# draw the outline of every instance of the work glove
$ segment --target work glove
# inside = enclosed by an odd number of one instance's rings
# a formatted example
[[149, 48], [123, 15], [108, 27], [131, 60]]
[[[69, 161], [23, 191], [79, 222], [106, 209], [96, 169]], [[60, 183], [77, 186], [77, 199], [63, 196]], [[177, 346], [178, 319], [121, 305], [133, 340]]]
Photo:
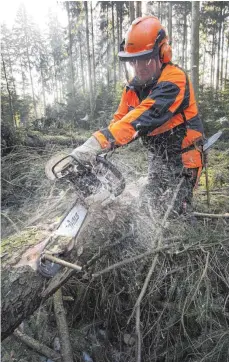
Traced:
[[89, 163], [94, 164], [96, 161], [96, 157], [98, 153], [102, 149], [100, 144], [94, 136], [91, 136], [84, 144], [78, 147], [71, 152], [70, 155], [76, 158], [79, 162], [84, 163], [82, 164]]

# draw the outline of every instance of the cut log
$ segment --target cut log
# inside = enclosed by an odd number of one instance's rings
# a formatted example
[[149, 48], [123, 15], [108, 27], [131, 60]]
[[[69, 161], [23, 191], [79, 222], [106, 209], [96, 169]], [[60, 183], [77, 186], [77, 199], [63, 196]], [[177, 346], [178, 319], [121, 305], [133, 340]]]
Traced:
[[76, 147], [80, 145], [87, 139], [83, 139], [77, 135], [54, 135], [46, 134], [36, 131], [29, 131], [26, 136], [24, 140], [24, 144], [25, 146], [34, 147], [45, 147], [46, 145], [55, 144], [63, 146]]
[[[51, 280], [47, 280], [38, 273], [36, 269], [36, 264], [47, 240], [47, 233], [40, 231], [33, 231], [33, 234], [26, 232], [11, 238], [3, 244], [4, 247], [2, 261], [2, 340], [11, 334], [19, 325], [22, 321], [30, 316], [39, 307], [40, 303], [49, 297], [75, 273], [78, 273], [75, 270], [63, 269]], [[94, 204], [91, 208], [90, 212], [77, 238], [77, 242], [66, 261], [75, 263], [79, 265], [83, 265], [96, 254], [103, 245], [110, 240], [114, 241], [129, 231], [130, 225], [132, 221], [130, 210], [123, 197], [111, 204], [102, 208], [99, 204]], [[78, 256], [80, 248], [82, 255]], [[20, 240], [21, 244], [17, 242]]]

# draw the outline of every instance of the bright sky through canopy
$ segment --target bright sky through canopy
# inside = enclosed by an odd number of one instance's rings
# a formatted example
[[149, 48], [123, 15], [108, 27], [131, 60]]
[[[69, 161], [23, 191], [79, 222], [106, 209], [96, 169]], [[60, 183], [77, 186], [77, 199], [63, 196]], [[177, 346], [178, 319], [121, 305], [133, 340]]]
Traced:
[[7, 1], [1, 2], [1, 23], [6, 23], [6, 25], [12, 27], [13, 23], [14, 23], [17, 12], [21, 4], [24, 4], [26, 9], [28, 13], [33, 19], [35, 23], [39, 25], [40, 28], [44, 28], [47, 22], [47, 17], [48, 11], [58, 14], [58, 18], [62, 25], [67, 25], [67, 17], [66, 12], [61, 6], [61, 1], [51, 0], [40, 1], [22, 0], [24, 1], [16, 0]]

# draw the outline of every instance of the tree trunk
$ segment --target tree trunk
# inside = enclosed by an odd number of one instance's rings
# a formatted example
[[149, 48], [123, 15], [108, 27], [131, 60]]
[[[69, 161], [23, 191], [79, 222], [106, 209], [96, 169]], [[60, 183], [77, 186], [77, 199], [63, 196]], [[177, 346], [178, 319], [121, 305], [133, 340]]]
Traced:
[[33, 103], [35, 115], [36, 120], [38, 117], [36, 104], [35, 95], [33, 82], [32, 73], [32, 69], [30, 59], [28, 45], [28, 40], [26, 35], [26, 49], [27, 59], [29, 67], [29, 72], [31, 88], [32, 92]]
[[226, 89], [227, 78], [228, 66], [229, 52], [229, 40], [228, 38], [227, 49], [226, 63], [225, 70], [224, 82], [224, 86]]
[[186, 56], [187, 39], [187, 15], [186, 11], [187, 5], [185, 0], [185, 7], [183, 19], [183, 37], [182, 54], [182, 67], [187, 68], [187, 60], [185, 54]]
[[161, 21], [161, 2], [159, 1], [157, 2], [158, 8], [157, 10], [158, 14], [157, 16], [160, 21]]
[[79, 44], [80, 60], [81, 76], [82, 82], [83, 92], [85, 95], [86, 89], [85, 84], [84, 67], [83, 57], [82, 52], [82, 44], [81, 35], [81, 31], [80, 29], [78, 34], [79, 38]]
[[[122, 41], [122, 39], [120, 35], [120, 19], [121, 21], [120, 16], [121, 12], [120, 9], [120, 5], [118, 1], [116, 4], [116, 20], [117, 34], [118, 50]], [[121, 64], [119, 63], [121, 63], [118, 59], [118, 79], [120, 82], [121, 78]]]
[[5, 77], [7, 90], [8, 92], [9, 104], [11, 119], [12, 123], [16, 129], [17, 126], [14, 113], [14, 109], [13, 104], [11, 92], [9, 86], [6, 70], [5, 63], [3, 58], [3, 54], [1, 54], [2, 58], [2, 62], [4, 75]]
[[172, 42], [172, 1], [169, 1], [168, 12], [168, 34], [170, 42]]
[[222, 22], [222, 12], [223, 10], [221, 6], [220, 12], [219, 27], [218, 34], [218, 38], [217, 57], [216, 74], [216, 95], [219, 88], [220, 74], [220, 56], [221, 40]]
[[192, 17], [191, 38], [191, 77], [194, 89], [195, 95], [197, 101], [198, 103], [199, 95], [199, 4], [200, 6], [199, 1], [192, 1]]
[[135, 17], [135, 10], [134, 1], [129, 1], [129, 13], [130, 23], [132, 23], [134, 21]]
[[66, 2], [66, 6], [68, 19], [68, 38], [69, 42], [68, 46], [69, 58], [70, 78], [70, 82], [71, 94], [72, 98], [75, 98], [75, 82], [73, 62], [72, 53], [72, 38], [71, 25], [70, 12], [69, 3], [71, 2]]
[[107, 29], [106, 33], [107, 37], [107, 49], [106, 51], [107, 55], [106, 53], [107, 63], [107, 86], [109, 89], [110, 77], [110, 70], [109, 61], [110, 63], [109, 54], [109, 49], [110, 45], [109, 38], [109, 6], [107, 3]]
[[[38, 259], [44, 247], [48, 234], [43, 231], [37, 231], [33, 242], [30, 234], [18, 235], [15, 240], [11, 237], [10, 241], [4, 243], [2, 262], [2, 339], [4, 339], [12, 333], [24, 319], [29, 317], [38, 308], [40, 304], [50, 296], [73, 275], [76, 271], [69, 269], [59, 271], [53, 279], [47, 280], [31, 267], [36, 265]], [[116, 240], [127, 234], [133, 222], [133, 216], [130, 208], [122, 197], [111, 204], [103, 207], [98, 203], [90, 207], [90, 215], [88, 216], [77, 237], [77, 243], [66, 260], [74, 263], [77, 261], [77, 265], [83, 265], [101, 250], [102, 245], [110, 241], [112, 244]], [[19, 245], [18, 240], [21, 240], [23, 246]], [[80, 257], [78, 256], [81, 249]]]
[[46, 116], [46, 104], [45, 89], [45, 84], [43, 72], [43, 66], [41, 56], [40, 54], [40, 68], [41, 76], [42, 92], [43, 99], [44, 111], [44, 116]]
[[22, 60], [20, 55], [20, 66], [21, 70], [22, 84], [23, 97], [25, 98], [25, 90], [26, 88], [25, 83], [26, 81], [23, 69]]
[[17, 93], [16, 90], [15, 79], [13, 75], [13, 68], [11, 59], [10, 55], [10, 51], [8, 43], [6, 46], [6, 50], [8, 55], [8, 59], [7, 62], [9, 66], [11, 79], [12, 79], [13, 88], [13, 92], [15, 95], [16, 97]]
[[92, 1], [91, 3], [91, 25], [92, 41], [92, 60], [93, 76], [94, 92], [96, 92], [96, 77], [95, 60], [94, 43], [94, 33], [93, 18], [93, 14]]
[[214, 87], [214, 62], [215, 46], [215, 27], [213, 30], [212, 38], [212, 42], [211, 57], [211, 87]]
[[221, 40], [222, 38], [221, 47], [221, 54], [220, 59], [221, 57], [220, 73], [220, 85], [222, 89], [223, 86], [223, 76], [224, 70], [223, 66], [224, 60], [224, 42], [225, 38], [224, 36], [225, 30], [225, 26], [224, 19], [222, 25], [222, 29]]
[[113, 78], [114, 85], [114, 89], [116, 89], [116, 51], [115, 34], [115, 29], [114, 12], [114, 2], [112, 2], [112, 34], [113, 50], [113, 74], [114, 80]]
[[90, 105], [90, 109], [91, 119], [93, 119], [93, 90], [92, 83], [91, 64], [90, 48], [89, 39], [89, 31], [88, 12], [88, 2], [86, 1], [84, 1], [85, 14], [86, 22], [86, 36], [87, 54], [88, 71], [89, 85], [89, 93]]
[[136, 6], [136, 18], [141, 17], [142, 17], [142, 1], [137, 1], [135, 2]]

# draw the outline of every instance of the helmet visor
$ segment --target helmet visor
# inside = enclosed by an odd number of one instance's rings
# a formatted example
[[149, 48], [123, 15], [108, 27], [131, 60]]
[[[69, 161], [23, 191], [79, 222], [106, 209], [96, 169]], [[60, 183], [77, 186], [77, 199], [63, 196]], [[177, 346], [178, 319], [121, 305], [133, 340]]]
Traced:
[[125, 74], [128, 82], [134, 81], [137, 84], [142, 85], [149, 84], [156, 78], [160, 75], [160, 67], [161, 69], [159, 58], [158, 56], [153, 56], [151, 52], [151, 56], [147, 58], [143, 57], [133, 58], [132, 60], [126, 61], [124, 62]]

